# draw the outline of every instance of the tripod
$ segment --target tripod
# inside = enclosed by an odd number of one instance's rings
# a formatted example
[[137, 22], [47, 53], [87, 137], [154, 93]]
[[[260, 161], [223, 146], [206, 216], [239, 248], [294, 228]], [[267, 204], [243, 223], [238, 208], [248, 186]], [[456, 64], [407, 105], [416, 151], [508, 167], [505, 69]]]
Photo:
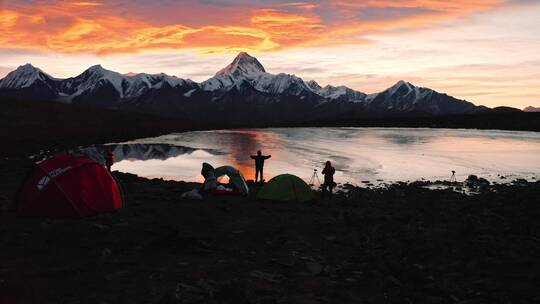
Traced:
[[315, 180], [317, 180], [317, 181], [320, 186], [320, 180], [317, 173], [317, 169], [314, 169], [313, 173], [309, 182], [310, 187], [311, 186], [315, 186], [314, 185]]
[[456, 182], [455, 170], [454, 172], [454, 170], [450, 171], [452, 172], [452, 174], [450, 178], [450, 182]]

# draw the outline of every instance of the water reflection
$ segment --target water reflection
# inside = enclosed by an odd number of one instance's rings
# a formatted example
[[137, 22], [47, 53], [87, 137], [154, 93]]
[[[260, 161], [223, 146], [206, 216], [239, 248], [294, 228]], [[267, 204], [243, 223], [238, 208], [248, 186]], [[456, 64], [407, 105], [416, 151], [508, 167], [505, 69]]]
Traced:
[[382, 136], [390, 142], [399, 145], [407, 145], [422, 144], [427, 143], [432, 139], [430, 138], [431, 137], [406, 134], [389, 133]]
[[[463, 181], [470, 173], [496, 181], [500, 176], [532, 178], [540, 173], [540, 162], [536, 161], [540, 149], [540, 133], [524, 132], [477, 130], [361, 128], [279, 128], [271, 129], [203, 131], [173, 134], [152, 138], [142, 139], [124, 144], [106, 146], [113, 147], [117, 162], [112, 169], [129, 172], [148, 177], [161, 177], [178, 180], [201, 181], [199, 174], [202, 162], [207, 162], [215, 166], [230, 165], [238, 168], [247, 179], [254, 179], [254, 161], [248, 157], [258, 150], [273, 156], [265, 164], [265, 179], [283, 173], [291, 173], [309, 181], [314, 169], [322, 169], [326, 160], [331, 160], [337, 171], [335, 177], [337, 181], [358, 184], [366, 180], [400, 181], [425, 179], [432, 180], [449, 178], [453, 169], [457, 177]], [[104, 151], [94, 146], [93, 156], [101, 161]]]
[[235, 167], [242, 172], [245, 177], [249, 179], [253, 179], [255, 174], [254, 162], [250, 157], [250, 155], [255, 155], [258, 150], [262, 150], [264, 154], [269, 154], [269, 152], [277, 152], [271, 147], [278, 144], [279, 140], [275, 134], [264, 132], [259, 132], [252, 130], [244, 130], [240, 131], [219, 133], [217, 137], [221, 139], [221, 143], [230, 147], [228, 155], [229, 164]]
[[[186, 154], [190, 154], [200, 149], [183, 146], [178, 146], [167, 144], [143, 144], [130, 143], [126, 144], [112, 144], [88, 147], [80, 149], [79, 152], [86, 155], [99, 162], [104, 163], [105, 161], [104, 157], [106, 152], [109, 151], [113, 153], [116, 162], [120, 162], [125, 160], [129, 161], [144, 160], [164, 160]], [[224, 153], [211, 149], [201, 149], [212, 155], [222, 155]]]

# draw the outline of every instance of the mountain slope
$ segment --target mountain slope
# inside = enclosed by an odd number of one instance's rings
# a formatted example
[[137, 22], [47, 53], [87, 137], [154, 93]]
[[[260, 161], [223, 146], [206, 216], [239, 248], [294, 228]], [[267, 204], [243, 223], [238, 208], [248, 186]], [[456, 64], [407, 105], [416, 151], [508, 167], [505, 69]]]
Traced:
[[57, 94], [57, 90], [58, 80], [52, 77], [41, 70], [29, 64], [21, 65], [15, 70], [7, 74], [6, 77], [0, 80], [0, 92], [12, 93], [15, 95], [23, 97], [30, 97], [39, 96], [42, 98], [56, 98]]
[[540, 107], [537, 107], [529, 106], [525, 108], [522, 110], [525, 112], [540, 112]]
[[467, 112], [475, 108], [474, 104], [463, 100], [459, 100], [446, 94], [442, 94], [430, 89], [415, 86], [408, 82], [401, 80], [391, 87], [384, 91], [379, 93], [368, 95], [365, 100], [368, 107], [375, 110], [381, 111], [405, 113], [421, 113], [438, 115], [447, 114], [458, 114]]
[[479, 109], [474, 104], [425, 88], [415, 86], [410, 83], [402, 81], [379, 93], [369, 95], [344, 86], [327, 85], [323, 87], [313, 80], [307, 82], [297, 76], [283, 73], [277, 74], [268, 73], [262, 64], [254, 57], [242, 51], [228, 66], [221, 69], [212, 77], [200, 83], [163, 74], [122, 74], [105, 69], [99, 65], [92, 66], [78, 76], [65, 79], [57, 79], [28, 64], [18, 68], [0, 81], [0, 95], [20, 96], [100, 107], [152, 113], [161, 115], [211, 121], [219, 120], [240, 121], [275, 122], [346, 117], [366, 117], [373, 116], [421, 114], [426, 115], [437, 115], [467, 113]]

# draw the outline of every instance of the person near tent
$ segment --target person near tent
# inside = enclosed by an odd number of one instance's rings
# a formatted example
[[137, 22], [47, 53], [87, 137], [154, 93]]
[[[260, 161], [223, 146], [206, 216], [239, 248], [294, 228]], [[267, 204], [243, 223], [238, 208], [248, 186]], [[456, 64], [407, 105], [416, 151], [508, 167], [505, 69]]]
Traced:
[[258, 180], [259, 175], [260, 177], [260, 183], [264, 182], [263, 173], [264, 162], [265, 160], [270, 158], [272, 156], [270, 155], [262, 155], [262, 151], [258, 150], [256, 155], [250, 155], [250, 158], [255, 160], [255, 182], [259, 181]]
[[111, 172], [111, 168], [114, 163], [114, 155], [111, 150], [106, 150], [105, 153], [104, 157], [105, 159], [105, 164], [109, 172]]
[[332, 166], [330, 161], [326, 161], [326, 163], [324, 169], [323, 168], [322, 173], [324, 176], [324, 182], [322, 186], [322, 196], [324, 197], [327, 191], [329, 192], [329, 195], [331, 198], [333, 189], [335, 186], [334, 178], [333, 177], [335, 173], [335, 168]]
[[[245, 181], [245, 179], [239, 170], [231, 166], [223, 166], [215, 168], [211, 165], [207, 163], [203, 163], [202, 167], [201, 174], [205, 179], [201, 190], [203, 192], [208, 192], [216, 194], [233, 194], [238, 193], [242, 195], [249, 195], [249, 189]], [[218, 183], [218, 179], [223, 176], [229, 176], [229, 185], [221, 185]], [[232, 191], [227, 191], [230, 189]]]

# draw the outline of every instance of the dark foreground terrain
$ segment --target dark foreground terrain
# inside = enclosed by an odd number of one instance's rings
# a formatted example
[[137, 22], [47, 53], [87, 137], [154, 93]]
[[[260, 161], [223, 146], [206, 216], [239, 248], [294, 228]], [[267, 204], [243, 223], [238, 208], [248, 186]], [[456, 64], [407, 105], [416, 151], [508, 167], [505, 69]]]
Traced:
[[334, 303], [539, 303], [540, 296], [540, 182], [488, 186], [479, 195], [468, 196], [447, 190], [427, 190], [421, 183], [392, 185], [385, 189], [352, 189], [329, 200], [290, 204], [261, 202], [254, 199], [255, 186], [251, 197], [216, 196], [197, 201], [181, 200], [180, 195], [198, 184], [149, 180], [118, 172], [114, 174], [125, 190], [127, 205], [117, 212], [76, 219], [18, 218], [11, 208], [16, 191], [33, 163], [26, 157], [41, 150], [59, 150], [85, 144], [124, 140], [194, 127], [171, 121], [157, 121], [150, 116], [125, 114], [102, 110], [91, 110], [75, 113], [64, 105], [34, 107], [24, 103], [11, 105], [11, 110], [0, 113], [0, 133], [3, 144], [0, 155], [0, 303]]
[[118, 212], [79, 219], [51, 219], [19, 218], [12, 212], [0, 213], [0, 303], [531, 303], [540, 301], [540, 182], [492, 186], [479, 195], [467, 196], [446, 190], [427, 190], [419, 184], [397, 184], [384, 189], [353, 189], [347, 194], [336, 195], [332, 200], [319, 200], [309, 203], [273, 203], [256, 201], [253, 197], [211, 196], [199, 202], [180, 199], [180, 194], [198, 185], [187, 183], [145, 179], [127, 174], [115, 173], [126, 191], [127, 206]]

